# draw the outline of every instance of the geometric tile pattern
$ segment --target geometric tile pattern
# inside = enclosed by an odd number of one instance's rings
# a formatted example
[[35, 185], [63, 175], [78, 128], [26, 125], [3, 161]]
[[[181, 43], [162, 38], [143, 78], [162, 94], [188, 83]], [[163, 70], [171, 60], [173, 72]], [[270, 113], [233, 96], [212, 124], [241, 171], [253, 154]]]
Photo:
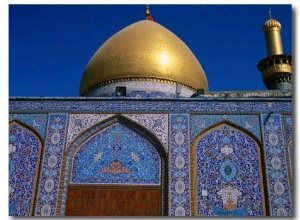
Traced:
[[291, 199], [287, 166], [286, 160], [286, 156], [284, 148], [284, 142], [283, 133], [281, 125], [281, 118], [279, 114], [263, 114], [261, 117], [262, 121], [263, 141], [264, 141], [266, 162], [267, 168], [268, 185], [270, 208], [270, 216], [292, 216], [292, 203]]
[[64, 149], [66, 132], [67, 118], [67, 114], [49, 114], [49, 118], [46, 137], [45, 146], [43, 156], [42, 165], [42, 169], [39, 182], [39, 188], [36, 205], [36, 211], [35, 215], [40, 216], [55, 216], [56, 214], [57, 200], [58, 196], [60, 173], [61, 173], [62, 157]]
[[166, 114], [124, 114], [124, 116], [125, 116], [149, 129], [151, 131], [155, 134], [162, 143], [167, 153], [168, 149], [168, 115]]
[[184, 114], [179, 114], [177, 115], [170, 115], [170, 141], [169, 164], [169, 205], [169, 215], [174, 216], [190, 216], [190, 186], [189, 182], [190, 178], [190, 161], [189, 156], [190, 152], [189, 125], [189, 116]]
[[112, 114], [70, 114], [69, 116], [68, 131], [67, 135], [67, 139], [66, 150], [69, 146], [69, 145], [78, 135], [86, 130], [92, 126], [112, 116]]
[[110, 184], [143, 185], [160, 185], [160, 169], [161, 171], [160, 157], [154, 147], [144, 138], [132, 130], [121, 124], [117, 123], [97, 133], [84, 143], [76, 152], [73, 159], [70, 183], [75, 184]]
[[81, 99], [71, 101], [67, 99], [63, 101], [49, 100], [45, 101], [41, 100], [11, 100], [9, 103], [9, 111], [12, 113], [21, 109], [25, 112], [28, 111], [51, 112], [52, 111], [73, 113], [71, 112], [82, 113], [93, 112], [101, 110], [103, 112], [118, 113], [126, 111], [126, 112], [141, 113], [166, 112], [184, 112], [188, 113], [193, 112], [226, 112], [226, 114], [231, 114], [245, 112], [281, 112], [292, 112], [292, 101], [274, 102], [270, 103], [269, 101], [248, 101], [244, 102], [236, 101], [231, 101], [223, 102], [210, 100], [205, 102], [201, 102], [188, 99], [184, 99], [176, 101], [172, 100], [164, 99], [154, 101], [152, 100], [128, 100], [124, 101], [116, 100], [103, 100], [95, 98], [96, 101], [86, 100], [81, 98]]
[[40, 134], [43, 139], [45, 138], [45, 133], [47, 121], [48, 114], [9, 114], [9, 120], [18, 120], [32, 127]]
[[21, 125], [17, 123], [12, 123], [9, 128], [9, 216], [28, 216], [32, 215], [32, 208], [34, 196], [35, 187], [35, 183], [37, 174], [38, 166], [41, 144], [38, 138], [31, 132], [27, 129]]
[[263, 216], [263, 190], [261, 162], [257, 159], [261, 157], [257, 145], [250, 137], [230, 126], [225, 124], [222, 124], [206, 132], [196, 144], [197, 163], [196, 178], [196, 186], [198, 189], [195, 196], [196, 200], [195, 204], [198, 211], [197, 215], [204, 216]]
[[252, 132], [256, 137], [260, 139], [261, 135], [260, 131], [260, 127], [259, 116], [257, 115], [238, 115], [234, 114], [232, 115], [192, 115], [191, 121], [192, 123], [191, 139], [193, 140], [197, 135], [199, 133], [205, 129], [221, 121], [229, 121], [246, 129]]

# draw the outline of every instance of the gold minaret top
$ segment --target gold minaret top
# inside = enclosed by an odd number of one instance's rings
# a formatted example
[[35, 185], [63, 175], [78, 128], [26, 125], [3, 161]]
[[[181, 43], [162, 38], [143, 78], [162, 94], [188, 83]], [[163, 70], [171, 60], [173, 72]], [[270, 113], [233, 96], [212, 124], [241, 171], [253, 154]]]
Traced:
[[266, 40], [268, 55], [269, 56], [280, 54], [283, 54], [282, 44], [280, 32], [281, 30], [281, 25], [277, 20], [273, 19], [272, 18], [271, 9], [269, 9], [269, 17], [270, 17], [268, 21], [266, 21], [263, 27], [263, 32], [264, 30]]
[[265, 35], [266, 41], [267, 46], [268, 56], [263, 59], [258, 63], [257, 67], [262, 73], [263, 81], [267, 88], [271, 90], [292, 90], [292, 56], [287, 54], [283, 54], [282, 42], [280, 33], [281, 29], [281, 24], [276, 20], [272, 19], [271, 9], [269, 11], [269, 20], [264, 23], [263, 30]]

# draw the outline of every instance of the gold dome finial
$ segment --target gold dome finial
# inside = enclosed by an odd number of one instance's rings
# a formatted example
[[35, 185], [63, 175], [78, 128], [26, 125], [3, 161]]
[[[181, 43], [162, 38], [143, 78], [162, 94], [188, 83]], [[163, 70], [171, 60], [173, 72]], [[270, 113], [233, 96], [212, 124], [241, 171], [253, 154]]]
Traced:
[[150, 16], [149, 4], [147, 4], [146, 7], [145, 13], [146, 19], [149, 14]]
[[146, 20], [155, 21], [151, 14], [150, 15], [149, 4], [148, 5], [147, 3], [145, 12], [144, 15], [145, 13], [145, 18]]

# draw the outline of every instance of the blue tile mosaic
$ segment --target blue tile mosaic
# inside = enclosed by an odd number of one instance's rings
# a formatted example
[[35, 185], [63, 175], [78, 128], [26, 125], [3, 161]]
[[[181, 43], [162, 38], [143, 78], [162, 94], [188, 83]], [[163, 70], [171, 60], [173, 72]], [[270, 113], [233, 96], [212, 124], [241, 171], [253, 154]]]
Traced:
[[135, 132], [121, 124], [115, 124], [98, 133], [85, 142], [75, 154], [72, 164], [72, 170], [70, 183], [75, 184], [115, 184], [160, 185], [160, 171], [161, 169], [160, 158], [154, 147], [144, 138], [139, 135]]
[[9, 216], [28, 216], [32, 215], [32, 206], [34, 202], [34, 198], [35, 184], [37, 173], [39, 160], [40, 150], [42, 145], [39, 139], [31, 132], [23, 126], [13, 121], [9, 128]]
[[[281, 118], [280, 114], [261, 114], [263, 136], [263, 140], [265, 148], [265, 153], [266, 169], [268, 180], [268, 185], [270, 213], [271, 216], [276, 216], [280, 215], [288, 216], [292, 216], [292, 202], [290, 192], [290, 187], [286, 160], [286, 156], [284, 148], [284, 142]], [[275, 151], [271, 149], [277, 149]]]
[[[40, 177], [36, 191], [36, 199], [35, 215], [42, 216], [64, 215], [66, 200], [66, 191], [68, 183], [81, 184], [124, 184], [131, 181], [133, 185], [144, 184], [163, 184], [165, 175], [169, 177], [164, 189], [168, 187], [168, 216], [190, 216], [193, 206], [191, 194], [190, 156], [190, 141], [202, 134], [203, 143], [219, 146], [205, 151], [207, 147], [203, 146], [198, 149], [198, 157], [203, 154], [206, 156], [197, 160], [204, 165], [199, 167], [197, 191], [198, 201], [197, 207], [199, 215], [239, 216], [244, 215], [259, 216], [263, 214], [263, 193], [260, 186], [259, 167], [258, 158], [263, 157], [264, 163], [265, 176], [268, 183], [265, 188], [268, 192], [269, 213], [273, 216], [292, 216], [291, 183], [292, 161], [287, 158], [292, 158], [292, 103], [290, 99], [273, 99], [259, 100], [251, 99], [247, 100], [189, 99], [122, 99], [80, 98], [50, 99], [11, 99], [9, 106], [10, 112], [9, 119], [19, 121], [35, 129], [45, 140]], [[144, 128], [153, 139], [157, 138], [158, 145], [164, 145], [159, 153], [168, 151], [168, 161], [158, 164], [149, 158], [157, 158], [153, 146], [139, 136], [121, 123], [117, 124], [122, 132], [129, 131], [127, 140], [135, 140], [124, 149], [113, 144], [114, 133], [113, 118], [121, 113], [131, 122]], [[133, 165], [141, 161], [141, 153], [136, 150], [141, 148], [149, 150], [143, 152], [145, 158], [155, 165], [149, 167], [138, 167]], [[86, 164], [91, 166], [91, 170], [98, 171], [96, 175], [81, 175], [79, 170]], [[146, 175], [130, 176], [132, 171], [146, 168], [151, 169], [158, 166]], [[262, 142], [264, 154], [256, 155], [256, 142]], [[26, 207], [20, 209], [18, 204], [10, 203], [10, 210], [18, 210], [24, 215]], [[98, 146], [95, 142], [107, 140], [111, 141], [109, 146], [102, 145]], [[202, 181], [200, 172], [206, 172], [209, 178]], [[16, 170], [16, 162], [10, 163], [10, 170]], [[113, 156], [118, 152], [123, 152], [121, 159]], [[140, 141], [141, 145], [136, 148], [132, 144]], [[68, 114], [75, 114], [73, 119], [69, 121]], [[73, 165], [73, 172], [69, 169], [63, 169], [64, 166], [69, 168]], [[104, 157], [106, 151], [111, 153], [109, 157]], [[211, 130], [206, 130], [217, 124], [218, 126]], [[76, 159], [72, 165], [72, 159], [75, 154]], [[99, 166], [93, 166], [95, 159]], [[160, 170], [158, 177], [154, 170]], [[67, 160], [62, 166], [63, 157]], [[209, 170], [203, 171], [204, 167], [209, 167]], [[209, 196], [201, 196], [205, 194], [206, 189]], [[220, 122], [226, 123], [222, 128]], [[243, 157], [251, 162], [246, 163]], [[247, 196], [252, 192], [254, 197]], [[66, 142], [70, 147], [71, 151], [66, 146]], [[61, 178], [62, 173], [66, 179]], [[232, 131], [231, 136], [228, 131]]]
[[55, 216], [56, 212], [60, 178], [62, 159], [65, 143], [66, 130], [67, 120], [68, 119], [67, 114], [49, 114], [49, 119], [47, 129], [46, 138], [43, 156], [42, 164], [42, 168], [40, 177], [39, 186], [37, 197], [35, 215], [38, 216]]
[[[197, 178], [196, 182], [198, 183], [197, 200], [198, 215], [203, 216], [263, 216], [263, 189], [261, 177], [261, 164], [258, 158], [260, 158], [259, 149], [257, 143], [244, 133], [230, 126], [225, 123], [210, 130], [202, 136], [200, 136], [196, 143], [197, 163]], [[202, 191], [206, 191], [208, 195], [202, 195]]]
[[178, 114], [174, 115], [170, 115], [170, 137], [169, 166], [169, 215], [174, 216], [190, 216], [190, 186], [189, 182], [190, 176], [190, 171], [189, 166], [190, 162], [189, 151], [190, 144], [189, 135], [189, 116], [185, 114]]
[[9, 114], [9, 120], [18, 120], [32, 127], [40, 134], [42, 138], [45, 138], [45, 133], [48, 116], [47, 114]]

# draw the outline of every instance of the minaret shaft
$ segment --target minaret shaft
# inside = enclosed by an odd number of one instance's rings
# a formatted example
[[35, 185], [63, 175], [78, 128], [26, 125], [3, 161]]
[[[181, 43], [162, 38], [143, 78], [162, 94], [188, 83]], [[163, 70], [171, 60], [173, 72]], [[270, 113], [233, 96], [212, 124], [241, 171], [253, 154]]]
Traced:
[[267, 46], [268, 56], [283, 54], [283, 51], [281, 37], [280, 31], [279, 29], [275, 27], [270, 30], [269, 29], [266, 33], [265, 31], [266, 44]]

